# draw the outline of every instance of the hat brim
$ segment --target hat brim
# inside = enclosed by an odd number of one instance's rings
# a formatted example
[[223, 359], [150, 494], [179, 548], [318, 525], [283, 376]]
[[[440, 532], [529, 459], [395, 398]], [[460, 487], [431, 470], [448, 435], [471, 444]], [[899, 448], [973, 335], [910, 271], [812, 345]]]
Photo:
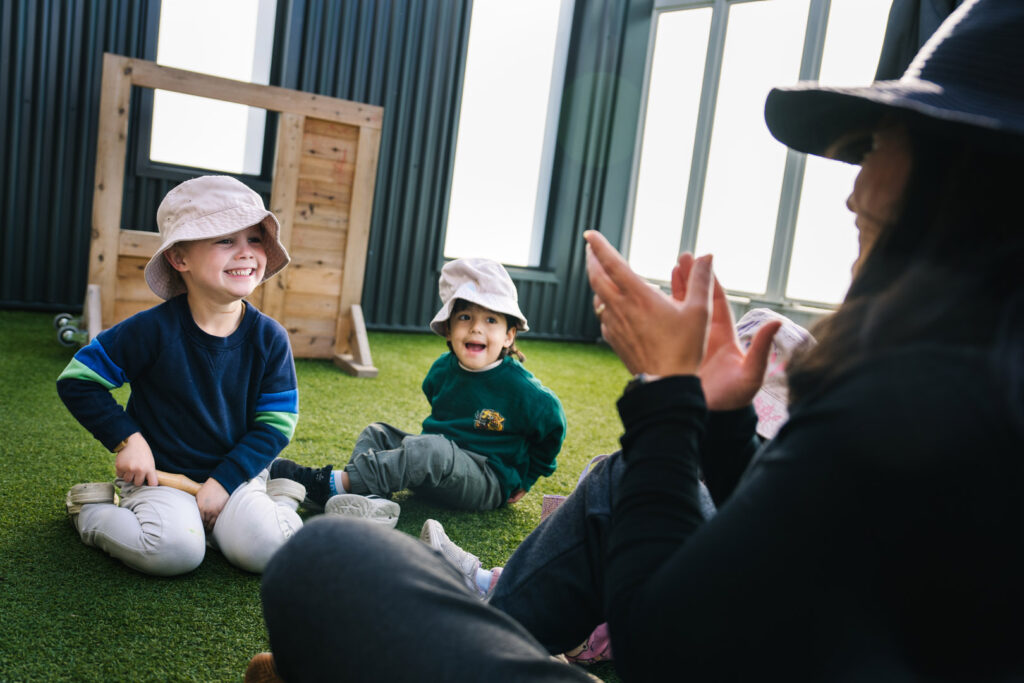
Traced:
[[461, 285], [448, 299], [434, 317], [430, 324], [431, 330], [441, 336], [447, 336], [447, 322], [450, 318], [455, 301], [461, 299], [481, 306], [488, 309], [516, 319], [516, 327], [521, 332], [527, 332], [529, 328], [525, 317], [514, 299], [507, 297], [482, 293], [472, 282]]
[[181, 242], [215, 238], [233, 233], [251, 226], [263, 224], [266, 234], [264, 245], [267, 261], [261, 284], [288, 265], [290, 257], [279, 239], [280, 225], [275, 215], [264, 208], [253, 206], [239, 206], [193, 222], [188, 232], [188, 239], [182, 239], [180, 235], [165, 241], [147, 263], [144, 273], [147, 284], [154, 293], [162, 299], [168, 300], [187, 291], [185, 284], [180, 274], [167, 261], [163, 254], [171, 247]]
[[881, 81], [864, 87], [827, 87], [814, 82], [804, 82], [788, 87], [774, 88], [769, 92], [765, 105], [765, 120], [771, 134], [784, 144], [800, 152], [856, 163], [861, 159], [844, 155], [844, 150], [835, 146], [836, 141], [850, 133], [859, 131], [870, 132], [878, 122], [888, 114], [901, 113], [927, 125], [941, 125], [952, 134], [975, 137], [978, 142], [995, 142], [1002, 148], [1009, 140], [1015, 145], [1021, 145], [1024, 132], [1024, 117], [1015, 125], [1011, 117], [995, 118], [989, 113], [1005, 110], [1005, 103], [982, 91], [959, 91], [926, 81], [905, 78], [897, 81]]

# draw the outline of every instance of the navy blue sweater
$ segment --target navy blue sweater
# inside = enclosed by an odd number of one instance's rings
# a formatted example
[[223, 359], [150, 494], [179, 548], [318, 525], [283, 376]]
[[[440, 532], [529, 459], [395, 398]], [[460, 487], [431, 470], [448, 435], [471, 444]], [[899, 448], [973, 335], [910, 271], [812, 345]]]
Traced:
[[[200, 483], [213, 476], [229, 493], [260, 472], [290, 442], [298, 417], [298, 398], [294, 364], [287, 335], [283, 327], [248, 303], [238, 330], [227, 337], [215, 337], [200, 330], [191, 315], [185, 294], [133, 316], [103, 332], [78, 352], [57, 380], [58, 393], [70, 412], [109, 450], [136, 431], [141, 432], [152, 449], [157, 469], [184, 474]], [[122, 409], [109, 392], [127, 382], [132, 386], [126, 409]]]

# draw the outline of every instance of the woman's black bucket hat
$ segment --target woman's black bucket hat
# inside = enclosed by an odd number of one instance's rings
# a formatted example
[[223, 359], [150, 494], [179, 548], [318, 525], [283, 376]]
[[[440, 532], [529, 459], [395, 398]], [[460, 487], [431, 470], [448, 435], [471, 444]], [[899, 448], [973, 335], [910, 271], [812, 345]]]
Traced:
[[1024, 152], [1024, 0], [968, 0], [947, 18], [922, 48], [899, 80], [879, 81], [865, 87], [827, 87], [815, 82], [802, 82], [790, 87], [774, 88], [765, 103], [765, 119], [770, 131], [778, 140], [797, 151], [857, 163], [861, 159], [848, 153], [851, 148], [843, 142], [868, 134], [881, 118], [896, 113], [910, 118], [919, 125], [938, 127], [951, 137], [969, 138], [980, 144], [1018, 154]]

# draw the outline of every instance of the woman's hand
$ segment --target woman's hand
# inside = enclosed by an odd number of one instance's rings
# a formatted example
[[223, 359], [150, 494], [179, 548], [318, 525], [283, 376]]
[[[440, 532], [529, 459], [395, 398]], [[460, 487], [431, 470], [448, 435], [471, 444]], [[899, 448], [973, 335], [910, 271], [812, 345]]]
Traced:
[[127, 438], [125, 447], [118, 452], [115, 459], [115, 475], [126, 482], [136, 485], [146, 485], [157, 486], [158, 482], [154, 458], [148, 443], [140, 432], [135, 432]]
[[229, 495], [222, 485], [213, 477], [207, 479], [196, 494], [196, 499], [201, 515], [204, 527], [208, 532], [212, 532], [218, 517], [228, 500]]
[[632, 374], [644, 373], [661, 376], [696, 374], [704, 357], [712, 306], [711, 297], [713, 280], [710, 255], [694, 260], [689, 267], [680, 299], [668, 296], [659, 289], [652, 287], [632, 271], [627, 263], [599, 232], [589, 231], [583, 233], [588, 245], [587, 266], [589, 281], [595, 293], [594, 306], [601, 323], [602, 334]]
[[[708, 408], [716, 411], [737, 409], [749, 405], [762, 385], [774, 335], [782, 325], [781, 321], [774, 321], [764, 324], [755, 335], [748, 350], [744, 352], [739, 343], [731, 310], [723, 288], [715, 277], [713, 284], [712, 316], [709, 329], [706, 353], [697, 373], [700, 378]], [[694, 259], [690, 253], [681, 254], [672, 274], [672, 297], [681, 301], [685, 300], [689, 275], [693, 267]]]

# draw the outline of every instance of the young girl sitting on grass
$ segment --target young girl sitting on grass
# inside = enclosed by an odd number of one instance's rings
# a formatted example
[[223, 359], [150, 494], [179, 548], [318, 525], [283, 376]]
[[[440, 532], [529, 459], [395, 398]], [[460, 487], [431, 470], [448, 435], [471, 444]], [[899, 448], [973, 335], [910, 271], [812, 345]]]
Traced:
[[488, 259], [458, 259], [443, 266], [438, 287], [443, 305], [430, 324], [432, 330], [447, 339], [449, 350], [434, 362], [421, 386], [432, 409], [419, 435], [411, 435], [382, 422], [369, 425], [358, 437], [349, 463], [339, 472], [331, 464], [319, 469], [304, 467], [283, 458], [273, 462], [271, 478], [289, 478], [306, 486], [306, 505], [333, 513], [364, 517], [395, 526], [399, 512], [398, 504], [385, 498], [391, 493], [409, 488], [444, 505], [467, 510], [490, 510], [519, 500], [540, 476], [550, 476], [556, 469], [556, 458], [565, 436], [566, 419], [559, 399], [520, 364], [524, 356], [515, 348], [516, 331], [529, 329], [520, 307], [514, 283], [501, 265]]

